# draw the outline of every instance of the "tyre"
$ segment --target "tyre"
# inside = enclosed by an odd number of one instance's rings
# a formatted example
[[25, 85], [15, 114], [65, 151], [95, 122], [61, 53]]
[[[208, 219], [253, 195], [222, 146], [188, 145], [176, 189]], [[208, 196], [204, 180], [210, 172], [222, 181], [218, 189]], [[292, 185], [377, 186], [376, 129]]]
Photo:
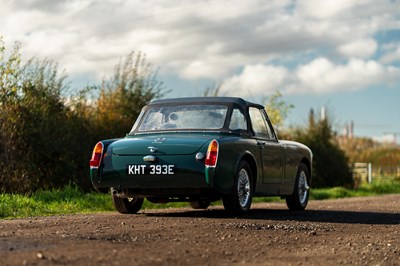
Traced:
[[238, 169], [235, 175], [231, 194], [222, 196], [222, 199], [225, 210], [233, 214], [237, 214], [238, 215], [243, 214], [249, 210], [252, 202], [252, 191], [253, 193], [252, 181], [253, 181], [251, 169], [249, 165], [246, 161], [242, 161], [239, 165]]
[[298, 168], [293, 194], [287, 197], [286, 198], [286, 203], [290, 211], [291, 210], [303, 210], [307, 207], [310, 191], [309, 183], [310, 179], [309, 170], [305, 164], [301, 163]]
[[197, 200], [199, 201], [194, 201], [190, 202], [190, 206], [194, 209], [207, 209], [209, 207], [210, 203], [210, 201], [208, 200]]
[[144, 199], [139, 197], [129, 198], [123, 198], [119, 197], [116, 195], [112, 195], [112, 198], [113, 204], [115, 208], [119, 213], [126, 214], [134, 214], [138, 212], [141, 208], [143, 204]]

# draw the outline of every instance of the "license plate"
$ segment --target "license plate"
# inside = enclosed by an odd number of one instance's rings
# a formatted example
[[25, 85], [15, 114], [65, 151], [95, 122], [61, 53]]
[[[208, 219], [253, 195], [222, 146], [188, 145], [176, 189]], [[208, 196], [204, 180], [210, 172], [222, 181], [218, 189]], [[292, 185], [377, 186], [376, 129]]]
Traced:
[[136, 165], [132, 164], [127, 166], [127, 174], [130, 175], [146, 175], [144, 174], [151, 175], [174, 175], [175, 173], [175, 166], [173, 165], [152, 165], [154, 164], [148, 165]]

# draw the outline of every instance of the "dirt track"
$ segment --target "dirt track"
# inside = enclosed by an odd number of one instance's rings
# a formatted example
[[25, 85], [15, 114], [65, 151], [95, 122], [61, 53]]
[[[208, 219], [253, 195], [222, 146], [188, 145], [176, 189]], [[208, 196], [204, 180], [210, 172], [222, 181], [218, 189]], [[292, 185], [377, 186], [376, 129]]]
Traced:
[[322, 201], [311, 201], [306, 212], [288, 212], [284, 203], [270, 203], [254, 204], [248, 216], [237, 218], [227, 216], [221, 207], [214, 207], [206, 211], [196, 211], [189, 209], [147, 210], [135, 215], [123, 215], [116, 213], [109, 213], [9, 220], [0, 220], [0, 265], [338, 265], [400, 265], [400, 195], [389, 195], [380, 197], [372, 197]]

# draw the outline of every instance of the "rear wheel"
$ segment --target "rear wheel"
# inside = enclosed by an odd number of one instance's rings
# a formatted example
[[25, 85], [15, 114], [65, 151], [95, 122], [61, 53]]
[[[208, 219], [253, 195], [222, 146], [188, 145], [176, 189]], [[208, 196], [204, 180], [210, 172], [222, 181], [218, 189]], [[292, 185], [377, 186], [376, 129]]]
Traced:
[[252, 200], [252, 190], [253, 192], [252, 183], [252, 174], [251, 169], [249, 165], [246, 161], [242, 161], [239, 166], [235, 176], [232, 188], [231, 194], [222, 197], [223, 203], [225, 210], [234, 214], [242, 214], [248, 211], [250, 208]]
[[209, 207], [210, 203], [210, 201], [208, 200], [197, 200], [199, 201], [194, 201], [190, 202], [190, 206], [194, 209], [207, 209]]
[[306, 165], [302, 163], [299, 166], [297, 174], [296, 179], [294, 190], [292, 195], [286, 197], [286, 203], [289, 209], [292, 210], [304, 210], [306, 207], [308, 203], [310, 187], [309, 186], [309, 179], [310, 181], [309, 171]]
[[126, 214], [134, 214], [138, 212], [141, 208], [143, 204], [144, 199], [139, 197], [125, 198], [119, 197], [116, 195], [112, 194], [112, 198], [113, 204], [115, 208], [119, 213]]

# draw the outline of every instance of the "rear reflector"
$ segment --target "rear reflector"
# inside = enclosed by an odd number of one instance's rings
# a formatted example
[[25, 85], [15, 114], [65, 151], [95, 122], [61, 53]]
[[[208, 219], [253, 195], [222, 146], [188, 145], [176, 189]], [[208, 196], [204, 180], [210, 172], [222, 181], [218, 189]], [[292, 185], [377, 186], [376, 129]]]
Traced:
[[217, 163], [218, 153], [219, 149], [219, 145], [217, 141], [216, 139], [212, 140], [208, 147], [208, 148], [205, 161], [205, 165], [208, 167], [215, 167]]
[[102, 158], [103, 153], [103, 149], [104, 147], [102, 143], [102, 142], [98, 142], [95, 146], [93, 150], [92, 157], [90, 161], [90, 167], [93, 168], [97, 168], [100, 166]]

